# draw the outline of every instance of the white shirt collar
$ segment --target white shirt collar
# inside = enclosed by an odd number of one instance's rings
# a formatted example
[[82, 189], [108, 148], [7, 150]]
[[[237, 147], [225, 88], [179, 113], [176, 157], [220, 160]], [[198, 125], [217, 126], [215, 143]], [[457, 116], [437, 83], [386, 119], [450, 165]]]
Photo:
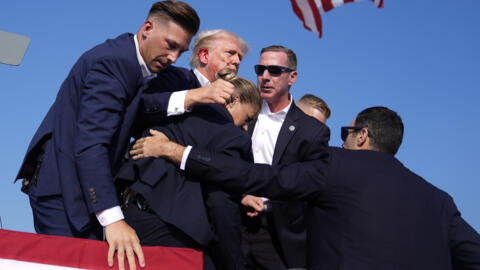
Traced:
[[260, 114], [263, 114], [273, 116], [277, 115], [279, 116], [286, 115], [288, 112], [291, 106], [293, 99], [291, 95], [289, 94], [290, 101], [288, 105], [283, 109], [275, 113], [271, 112], [270, 108], [269, 108], [268, 104], [264, 99], [262, 102], [262, 108]]
[[137, 37], [136, 33], [134, 36], [134, 40], [136, 51], [137, 59], [141, 68], [141, 71], [144, 78], [148, 78], [148, 77], [152, 78], [156, 77], [156, 73], [152, 73], [149, 69], [144, 61], [144, 60], [140, 53], [139, 48]]
[[196, 76], [202, 87], [210, 84], [210, 82], [196, 67], [195, 69], [194, 67], [193, 72]]

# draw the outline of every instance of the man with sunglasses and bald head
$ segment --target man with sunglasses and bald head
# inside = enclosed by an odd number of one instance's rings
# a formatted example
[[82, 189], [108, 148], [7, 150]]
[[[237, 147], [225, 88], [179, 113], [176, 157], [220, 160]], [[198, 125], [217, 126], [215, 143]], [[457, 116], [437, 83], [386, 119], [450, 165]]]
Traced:
[[[290, 93], [290, 89], [297, 79], [297, 61], [295, 53], [290, 49], [283, 46], [275, 45], [261, 49], [259, 65], [255, 65], [255, 72], [257, 76], [257, 87], [260, 91], [263, 102], [262, 108], [257, 119], [248, 125], [248, 131], [252, 139], [252, 149], [255, 163], [275, 165], [285, 165], [296, 162], [315, 159], [323, 155], [329, 139], [329, 130], [324, 124], [305, 114], [296, 106]], [[270, 200], [246, 194], [241, 203], [249, 209], [255, 209], [255, 212], [249, 212], [243, 218], [244, 230], [242, 243], [247, 265], [245, 269], [271, 269], [302, 268], [306, 267], [306, 239], [304, 215], [305, 204], [301, 202], [283, 202]]]

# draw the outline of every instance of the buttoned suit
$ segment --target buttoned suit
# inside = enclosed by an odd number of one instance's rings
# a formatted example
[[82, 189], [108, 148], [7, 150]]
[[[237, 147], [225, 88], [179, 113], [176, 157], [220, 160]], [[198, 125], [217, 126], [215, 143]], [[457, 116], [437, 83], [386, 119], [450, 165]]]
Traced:
[[[317, 159], [324, 155], [324, 151], [329, 139], [329, 130], [324, 124], [302, 112], [292, 100], [290, 108], [287, 113], [278, 135], [272, 159], [272, 165], [285, 165], [300, 161]], [[303, 202], [288, 202], [272, 200], [271, 205], [271, 211], [266, 213], [268, 224], [268, 229], [270, 234], [275, 248], [286, 266], [290, 268], [295, 267], [305, 267], [306, 263], [306, 223], [304, 213], [307, 205]], [[244, 218], [247, 229], [246, 237], [249, 237], [249, 231], [256, 231], [261, 222], [259, 222], [260, 217], [250, 218]], [[248, 130], [251, 136], [253, 134], [256, 123], [250, 123]], [[255, 248], [251, 252], [256, 253]]]
[[[186, 165], [186, 171], [193, 174], [200, 174], [210, 181], [227, 188], [242, 189], [247, 192], [279, 199], [290, 200], [302, 199], [309, 201], [308, 240], [308, 269], [353, 269], [357, 270], [384, 269], [480, 269], [480, 235], [463, 220], [451, 197], [406, 168], [393, 156], [377, 151], [330, 148], [328, 159], [322, 159], [282, 166], [272, 167], [259, 164], [252, 165], [245, 162], [235, 162], [216, 155], [198, 150], [192, 149]], [[216, 165], [217, 159], [221, 159], [225, 165], [221, 167]]]
[[[49, 198], [54, 195], [61, 200], [66, 213], [66, 219], [62, 221], [52, 221], [53, 224], [67, 220], [73, 231], [84, 232], [99, 226], [93, 213], [118, 205], [112, 174], [117, 170], [131, 135], [131, 128], [137, 112], [141, 94], [147, 84], [142, 74], [136, 53], [133, 34], [124, 34], [114, 39], [110, 39], [86, 52], [79, 58], [62, 84], [54, 102], [31, 141], [17, 177], [31, 179], [33, 183], [30, 190], [31, 203], [35, 206], [39, 198]], [[36, 226], [38, 232], [52, 234], [65, 234], [54, 230], [46, 232]], [[34, 218], [43, 219], [34, 213]]]

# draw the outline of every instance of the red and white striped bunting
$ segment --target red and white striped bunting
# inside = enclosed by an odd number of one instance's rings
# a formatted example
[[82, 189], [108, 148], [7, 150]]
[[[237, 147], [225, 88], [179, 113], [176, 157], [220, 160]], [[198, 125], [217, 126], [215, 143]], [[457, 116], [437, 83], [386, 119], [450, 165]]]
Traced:
[[[76, 269], [118, 269], [118, 265], [116, 260], [113, 268], [108, 267], [107, 258], [108, 246], [106, 242], [91, 240], [57, 236], [52, 236], [20, 232], [5, 230], [0, 230], [0, 269], [13, 269], [17, 270], [30, 269], [53, 269], [57, 270]], [[169, 270], [173, 269], [190, 270], [199, 270], [203, 269], [203, 257], [202, 252], [196, 250], [184, 248], [164, 247], [143, 247], [146, 263], [146, 268], [140, 268], [137, 260], [137, 269], [148, 270], [148, 269]], [[126, 261], [124, 265], [129, 265]]]

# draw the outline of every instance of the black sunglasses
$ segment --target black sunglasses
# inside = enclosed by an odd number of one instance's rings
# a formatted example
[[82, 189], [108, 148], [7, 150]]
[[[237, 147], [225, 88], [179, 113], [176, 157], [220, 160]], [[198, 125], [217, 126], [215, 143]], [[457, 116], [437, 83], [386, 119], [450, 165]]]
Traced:
[[354, 130], [352, 131], [357, 132], [363, 129], [363, 127], [346, 126], [342, 126], [344, 127], [341, 127], [341, 137], [342, 141], [345, 141], [347, 139], [349, 132], [349, 130]]
[[284, 72], [291, 72], [294, 70], [287, 67], [280, 66], [274, 65], [267, 65], [269, 66], [261, 65], [256, 65], [254, 66], [255, 70], [255, 73], [259, 76], [260, 76], [265, 72], [263, 71], [268, 70], [269, 74], [272, 76], [279, 76]]

